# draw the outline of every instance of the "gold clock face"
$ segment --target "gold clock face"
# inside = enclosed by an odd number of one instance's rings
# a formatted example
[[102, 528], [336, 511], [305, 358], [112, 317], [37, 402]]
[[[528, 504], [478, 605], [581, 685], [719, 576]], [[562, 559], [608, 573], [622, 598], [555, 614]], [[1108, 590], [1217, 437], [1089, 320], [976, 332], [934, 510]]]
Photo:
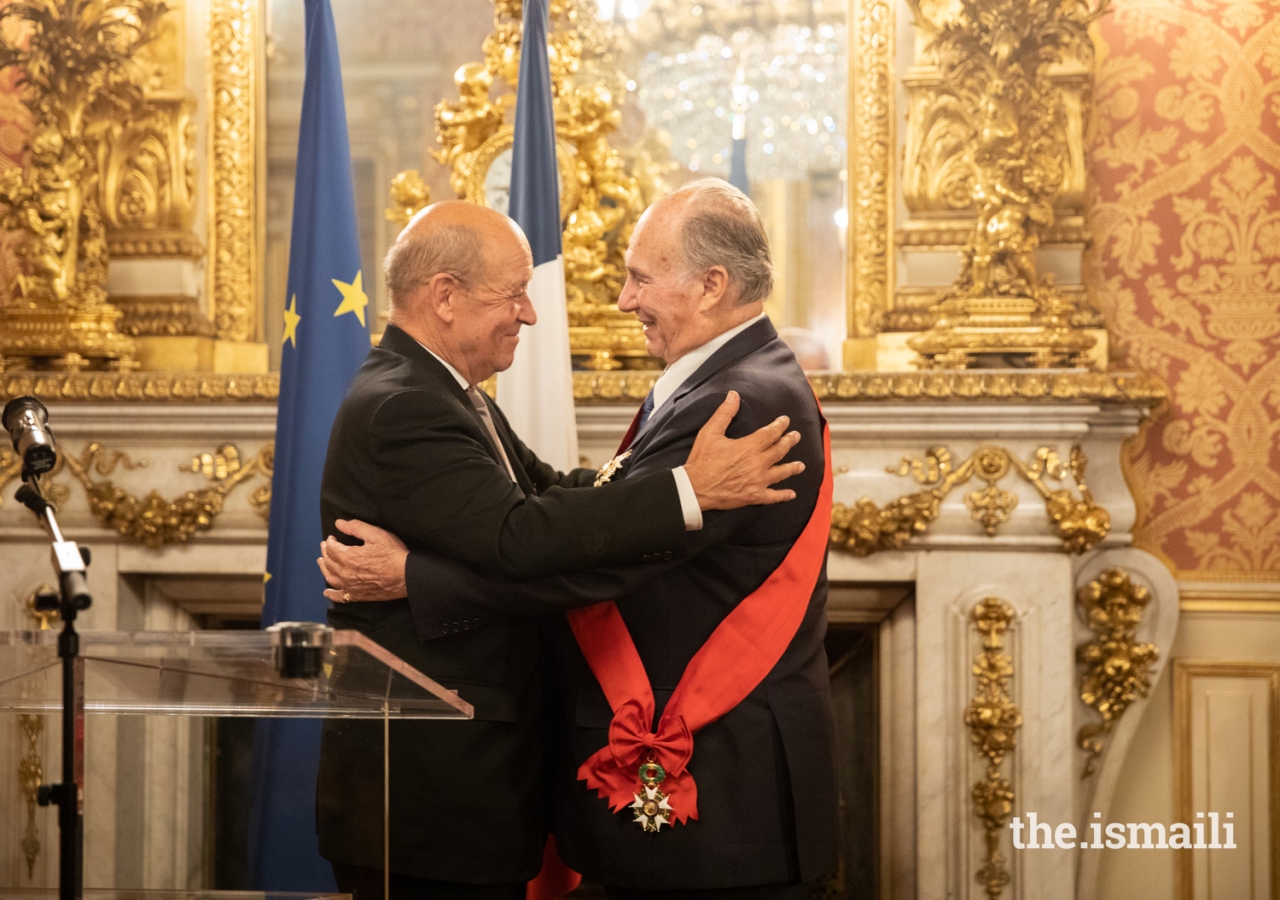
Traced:
[[[508, 213], [513, 150], [513, 125], [504, 125], [475, 151], [465, 183], [466, 199], [489, 207], [504, 214]], [[557, 139], [556, 155], [560, 186], [560, 216], [562, 223], [579, 203], [576, 150], [572, 145]]]

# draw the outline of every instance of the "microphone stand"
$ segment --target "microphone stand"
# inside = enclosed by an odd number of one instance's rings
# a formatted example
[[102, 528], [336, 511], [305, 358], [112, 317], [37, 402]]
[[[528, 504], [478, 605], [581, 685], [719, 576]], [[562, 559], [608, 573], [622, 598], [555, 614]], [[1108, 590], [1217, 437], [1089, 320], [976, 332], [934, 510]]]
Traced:
[[23, 485], [16, 493], [16, 498], [39, 517], [52, 538], [53, 563], [58, 575], [60, 595], [39, 595], [36, 600], [39, 611], [59, 610], [64, 627], [58, 639], [58, 654], [62, 661], [62, 783], [39, 786], [37, 800], [42, 807], [54, 802], [59, 808], [60, 853], [59, 864], [59, 900], [83, 900], [83, 865], [84, 731], [84, 660], [79, 654], [79, 640], [74, 624], [78, 612], [89, 608], [92, 602], [86, 580], [86, 567], [89, 561], [88, 549], [79, 549], [74, 542], [64, 540], [51, 505], [40, 493], [39, 476], [23, 467]]

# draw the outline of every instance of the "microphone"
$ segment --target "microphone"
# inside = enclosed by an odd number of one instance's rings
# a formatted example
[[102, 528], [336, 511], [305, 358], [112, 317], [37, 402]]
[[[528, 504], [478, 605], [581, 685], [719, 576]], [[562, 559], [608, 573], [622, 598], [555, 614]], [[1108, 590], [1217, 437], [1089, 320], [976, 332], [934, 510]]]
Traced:
[[24, 476], [43, 474], [53, 469], [57, 459], [57, 450], [53, 433], [48, 424], [48, 410], [39, 400], [31, 396], [20, 396], [8, 402], [4, 408], [0, 421], [9, 433], [14, 447], [23, 462]]

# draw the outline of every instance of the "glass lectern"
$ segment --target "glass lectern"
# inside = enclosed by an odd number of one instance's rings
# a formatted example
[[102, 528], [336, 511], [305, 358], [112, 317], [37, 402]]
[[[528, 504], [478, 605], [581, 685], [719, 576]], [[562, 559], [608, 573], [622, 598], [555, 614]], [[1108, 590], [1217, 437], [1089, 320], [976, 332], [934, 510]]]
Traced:
[[[383, 720], [384, 778], [383, 812], [384, 848], [388, 846], [389, 787], [385, 752], [391, 719], [471, 719], [472, 705], [357, 631], [337, 630], [309, 623], [290, 623], [265, 631], [126, 632], [83, 632], [79, 634], [85, 713], [227, 717], [358, 718]], [[0, 632], [0, 712], [43, 713], [62, 711], [63, 672], [56, 631]], [[126, 898], [169, 900], [173, 892], [85, 891], [85, 900], [122, 900]], [[265, 895], [204, 891], [179, 893], [186, 900], [244, 900]], [[57, 890], [19, 894], [0, 890], [0, 900], [12, 897], [56, 897]]]
[[[471, 719], [471, 705], [360, 633], [316, 627], [316, 646], [294, 648], [281, 646], [277, 632], [259, 631], [134, 632], [80, 632], [80, 653], [85, 665], [85, 713], [160, 715], [322, 718]], [[45, 713], [62, 709], [61, 673], [56, 631], [0, 632], [0, 712]], [[289, 677], [280, 655], [296, 651], [302, 677]]]

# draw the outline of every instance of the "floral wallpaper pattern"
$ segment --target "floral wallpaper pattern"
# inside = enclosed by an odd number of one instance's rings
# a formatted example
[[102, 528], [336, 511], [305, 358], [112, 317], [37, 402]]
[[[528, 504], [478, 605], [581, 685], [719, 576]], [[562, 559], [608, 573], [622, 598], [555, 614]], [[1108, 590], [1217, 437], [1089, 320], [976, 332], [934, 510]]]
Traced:
[[1272, 580], [1280, 578], [1280, 208], [1280, 0], [1117, 0], [1095, 30], [1099, 51], [1091, 145], [1095, 193], [1091, 216], [1094, 245], [1086, 257], [1085, 278], [1125, 361], [1161, 376], [1170, 387], [1170, 409], [1130, 442], [1125, 467], [1141, 510], [1136, 543], [1162, 557], [1187, 580]]

